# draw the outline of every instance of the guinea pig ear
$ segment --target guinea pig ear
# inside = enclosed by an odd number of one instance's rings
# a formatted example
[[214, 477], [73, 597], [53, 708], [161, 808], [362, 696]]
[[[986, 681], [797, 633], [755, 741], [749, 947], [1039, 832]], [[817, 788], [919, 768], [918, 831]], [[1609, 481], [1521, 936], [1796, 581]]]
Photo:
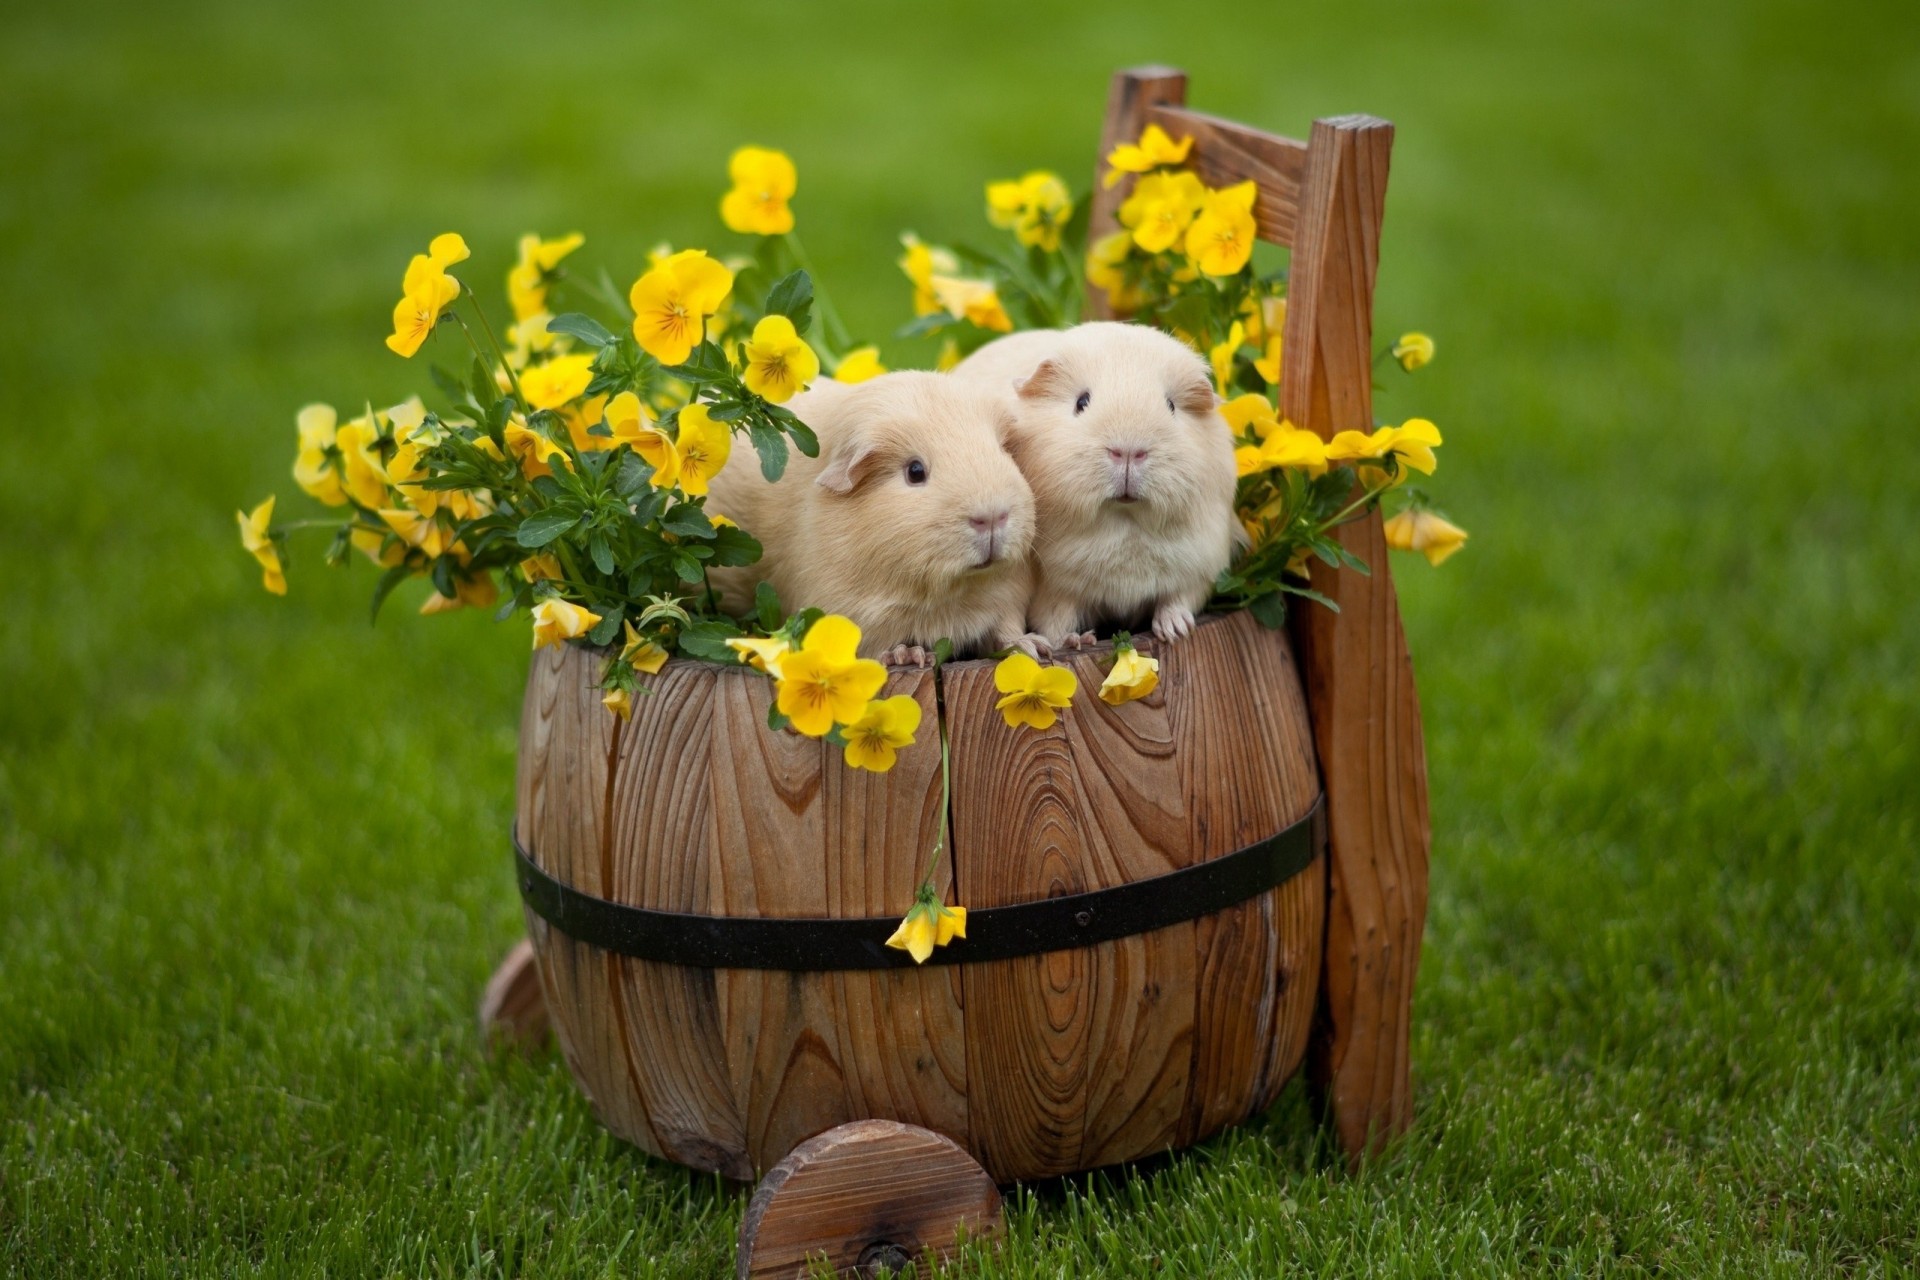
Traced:
[[1059, 361], [1049, 358], [1042, 361], [1030, 375], [1013, 383], [1016, 394], [1026, 401], [1066, 396], [1075, 390], [1072, 377]]
[[1222, 402], [1216, 393], [1208, 374], [1198, 367], [1184, 371], [1178, 383], [1171, 391], [1180, 410], [1198, 416], [1207, 416], [1215, 412]]
[[815, 480], [819, 486], [842, 496], [849, 494], [872, 473], [879, 459], [877, 448], [870, 440], [848, 439], [831, 455]]

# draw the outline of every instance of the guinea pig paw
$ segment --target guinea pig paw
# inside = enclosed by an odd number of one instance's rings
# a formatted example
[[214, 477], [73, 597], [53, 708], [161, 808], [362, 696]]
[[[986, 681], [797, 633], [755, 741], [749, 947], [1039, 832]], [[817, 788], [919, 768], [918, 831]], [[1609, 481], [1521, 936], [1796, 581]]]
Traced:
[[1193, 612], [1184, 605], [1168, 604], [1156, 609], [1152, 624], [1153, 634], [1164, 643], [1170, 643], [1186, 636], [1192, 632], [1195, 622]]
[[1052, 658], [1055, 646], [1047, 637], [1039, 633], [1027, 632], [1011, 639], [1002, 647], [1014, 649], [1036, 660]]
[[928, 652], [923, 646], [916, 644], [899, 643], [888, 650], [884, 656], [884, 664], [894, 666], [911, 666], [924, 669], [928, 662]]

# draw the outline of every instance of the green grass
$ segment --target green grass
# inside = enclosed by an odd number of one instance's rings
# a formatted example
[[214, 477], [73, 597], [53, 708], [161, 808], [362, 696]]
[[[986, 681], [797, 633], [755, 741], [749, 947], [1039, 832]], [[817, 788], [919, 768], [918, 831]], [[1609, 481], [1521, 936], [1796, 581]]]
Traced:
[[1298, 133], [1314, 114], [1369, 109], [1400, 124], [1380, 280], [1380, 326], [1434, 331], [1439, 362], [1392, 387], [1383, 414], [1427, 413], [1448, 432], [1438, 490], [1475, 539], [1442, 571], [1397, 565], [1427, 713], [1436, 853], [1414, 1047], [1420, 1125], [1387, 1159], [1347, 1175], [1292, 1090], [1266, 1118], [1154, 1169], [1021, 1192], [1010, 1245], [981, 1275], [1906, 1274], [1920, 1267], [1920, 894], [1913, 881], [1920, 827], [1919, 248], [1920, 40], [1904, 6], [1386, 3], [1276, 7], [987, 3], [795, 15], [798, 6], [736, 6], [737, 27], [611, 7], [353, 3], [43, 8], [11, 15], [0, 51], [0, 584], [0, 1266], [20, 1275], [715, 1276], [727, 1268], [742, 1195], [624, 1148], [597, 1128], [558, 1060], [487, 1061], [470, 1017], [481, 982], [520, 926], [503, 848], [526, 629], [469, 617], [364, 621], [370, 572], [325, 573], [308, 544], [286, 601], [266, 597], [235, 543], [232, 509], [276, 489], [291, 514], [292, 410], [307, 400], [392, 402], [423, 374], [379, 346], [401, 264], [431, 233], [457, 226], [478, 249], [475, 279], [498, 279], [517, 232], [577, 230], [623, 283], [655, 240], [709, 240], [727, 149], [757, 139], [796, 154], [807, 242], [854, 327], [885, 336], [905, 317], [893, 235], [977, 235], [982, 180], [1048, 164], [1085, 182], [1109, 69], [1151, 59], [1186, 65], [1200, 106]]

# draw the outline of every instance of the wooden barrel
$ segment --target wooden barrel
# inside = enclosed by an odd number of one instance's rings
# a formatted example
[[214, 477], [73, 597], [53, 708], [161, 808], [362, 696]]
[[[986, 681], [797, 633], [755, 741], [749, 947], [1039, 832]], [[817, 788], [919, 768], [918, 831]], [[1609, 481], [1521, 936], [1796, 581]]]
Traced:
[[[535, 653], [521, 723], [516, 836], [530, 860], [555, 881], [599, 898], [658, 910], [719, 916], [899, 917], [909, 906], [941, 822], [949, 823], [948, 898], [973, 910], [1113, 887], [1229, 855], [1300, 821], [1320, 792], [1304, 699], [1287, 639], [1239, 614], [1203, 620], [1193, 636], [1161, 652], [1161, 687], [1150, 697], [1115, 708], [1094, 697], [1109, 660], [1104, 648], [1069, 657], [1082, 693], [1052, 731], [1009, 730], [996, 710], [991, 662], [953, 662], [941, 672], [952, 753], [951, 811], [941, 812], [934, 675], [900, 669], [885, 691], [917, 697], [925, 713], [919, 740], [886, 775], [849, 770], [831, 745], [766, 728], [771, 682], [745, 669], [679, 659], [666, 664], [623, 726], [598, 703], [599, 656], [569, 645]], [[1267, 1106], [1299, 1065], [1308, 1039], [1325, 921], [1325, 862], [1319, 858], [1272, 890], [1196, 919], [1090, 946], [984, 962], [835, 972], [705, 968], [622, 955], [577, 941], [530, 909], [528, 922], [556, 1035], [574, 1076], [609, 1129], [653, 1154], [741, 1180], [757, 1177], [809, 1137], [850, 1120], [890, 1118], [953, 1137], [1001, 1183], [1104, 1166], [1191, 1144]]]

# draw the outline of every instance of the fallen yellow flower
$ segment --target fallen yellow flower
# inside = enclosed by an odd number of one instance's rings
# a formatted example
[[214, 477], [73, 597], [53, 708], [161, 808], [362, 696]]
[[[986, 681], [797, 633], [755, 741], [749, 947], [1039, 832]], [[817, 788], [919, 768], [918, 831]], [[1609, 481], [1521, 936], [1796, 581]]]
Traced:
[[1078, 688], [1077, 678], [1069, 668], [1058, 666], [1043, 667], [1031, 657], [1017, 652], [1003, 659], [995, 668], [995, 686], [1003, 696], [995, 704], [1009, 727], [1027, 726], [1037, 730], [1048, 730], [1057, 722], [1059, 709], [1068, 707]]
[[549, 598], [536, 605], [533, 611], [533, 648], [537, 650], [583, 636], [601, 621], [601, 616], [585, 608], [559, 598]]
[[735, 151], [729, 160], [729, 177], [733, 184], [720, 203], [721, 217], [730, 230], [745, 234], [770, 235], [786, 234], [794, 228], [794, 217], [788, 202], [797, 190], [797, 172], [791, 159], [781, 151], [747, 145]]
[[1159, 663], [1157, 659], [1142, 654], [1131, 645], [1116, 645], [1114, 663], [1098, 692], [1100, 699], [1115, 706], [1147, 696], [1157, 688], [1159, 677]]
[[896, 762], [898, 749], [911, 745], [922, 718], [922, 710], [917, 700], [907, 695], [897, 695], [870, 702], [863, 714], [842, 730], [847, 742], [844, 754], [847, 766], [878, 772], [889, 771]]

